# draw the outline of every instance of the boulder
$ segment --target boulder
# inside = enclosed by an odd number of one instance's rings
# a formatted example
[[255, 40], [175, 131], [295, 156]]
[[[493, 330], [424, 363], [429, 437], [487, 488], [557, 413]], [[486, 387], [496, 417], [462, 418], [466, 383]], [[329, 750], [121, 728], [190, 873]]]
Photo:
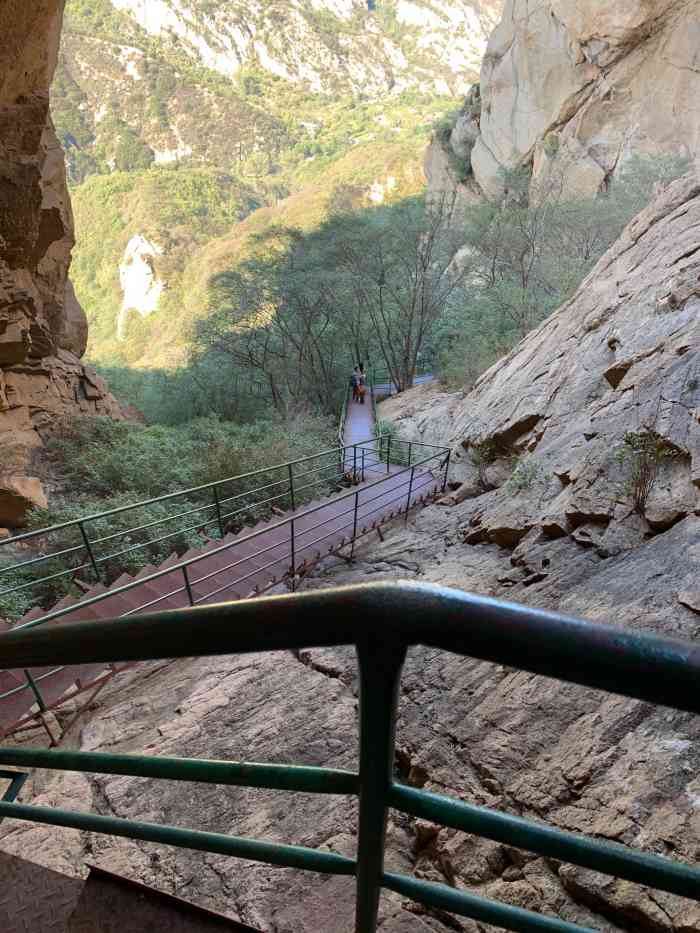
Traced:
[[46, 508], [48, 504], [41, 482], [38, 478], [29, 476], [0, 473], [0, 514], [2, 521], [11, 527], [22, 527], [26, 521], [26, 512], [31, 508]]

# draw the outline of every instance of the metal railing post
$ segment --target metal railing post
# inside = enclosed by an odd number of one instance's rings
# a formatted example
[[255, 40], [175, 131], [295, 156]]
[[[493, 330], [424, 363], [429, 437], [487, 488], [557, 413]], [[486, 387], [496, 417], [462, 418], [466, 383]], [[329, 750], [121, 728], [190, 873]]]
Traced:
[[414, 479], [415, 470], [415, 466], [412, 466], [410, 475], [409, 484], [405, 514], [404, 520], [407, 524], [409, 512], [411, 504], [411, 498]]
[[294, 511], [296, 507], [295, 504], [294, 481], [292, 463], [288, 464], [289, 484], [290, 498], [291, 506], [291, 510]]
[[291, 565], [291, 575], [292, 591], [296, 591], [296, 578], [295, 543], [295, 524], [294, 519], [290, 519], [290, 543]]
[[213, 492], [217, 516], [217, 520], [221, 538], [223, 539], [224, 535], [224, 531], [219, 497], [218, 490], [218, 485], [215, 483], [212, 488], [213, 488]]
[[365, 449], [363, 446], [362, 451], [361, 464], [361, 468], [362, 482], [366, 481], [365, 480]]
[[350, 558], [352, 559], [354, 556], [355, 541], [357, 533], [359, 501], [359, 490], [357, 490], [354, 499], [354, 505], [353, 528], [351, 545]]
[[386, 831], [388, 794], [392, 785], [396, 715], [400, 677], [406, 651], [403, 645], [369, 637], [357, 644], [360, 685], [359, 833], [357, 854], [356, 913], [355, 933], [375, 933], [383, 868]]
[[357, 481], [356, 480], [357, 474], [357, 444], [353, 444], [353, 482]]
[[387, 458], [386, 462], [387, 464], [387, 468], [386, 472], [389, 473], [390, 467], [390, 461], [391, 439], [391, 434], [388, 434], [387, 439]]
[[93, 550], [82, 521], [81, 520], [78, 524], [81, 534], [92, 568], [94, 574], [97, 581], [101, 581], [99, 569]]
[[408, 446], [408, 466], [412, 466], [412, 442], [409, 441]]
[[449, 467], [450, 463], [451, 449], [449, 449], [446, 457], [444, 474], [442, 486], [442, 492], [445, 493], [448, 479], [448, 475]]
[[30, 672], [26, 669], [24, 669], [24, 673], [30, 688], [34, 695], [37, 703], [41, 712], [46, 712], [47, 708], [45, 702], [37, 684]]
[[186, 564], [184, 566], [183, 564], [182, 569], [186, 591], [188, 596], [190, 606], [194, 606], [194, 600], [190, 582]]

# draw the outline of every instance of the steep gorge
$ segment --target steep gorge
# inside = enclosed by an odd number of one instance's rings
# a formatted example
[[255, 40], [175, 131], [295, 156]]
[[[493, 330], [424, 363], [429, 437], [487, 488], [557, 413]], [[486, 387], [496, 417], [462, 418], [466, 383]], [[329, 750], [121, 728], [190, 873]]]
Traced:
[[[699, 627], [700, 518], [698, 512], [700, 297], [700, 181], [695, 173], [672, 185], [634, 222], [566, 305], [481, 378], [472, 392], [448, 394], [421, 387], [385, 405], [383, 415], [399, 419], [407, 436], [451, 443], [455, 452], [453, 495], [386, 537], [357, 549], [355, 564], [329, 560], [310, 587], [370, 579], [414, 577], [633, 627], [696, 639]], [[401, 698], [398, 765], [404, 775], [435, 790], [690, 861], [699, 857], [698, 724], [693, 717], [422, 649], [409, 657]], [[356, 761], [356, 683], [353, 657], [344, 651], [314, 650], [301, 655], [257, 656], [156, 665], [109, 688], [95, 709], [69, 733], [65, 744], [86, 749], [271, 760], [348, 767]], [[3, 848], [79, 874], [88, 858], [279, 933], [311, 929], [342, 933], [350, 928], [353, 888], [345, 879], [315, 879], [251, 864], [27, 824], [5, 823], [0, 830]], [[596, 874], [397, 817], [390, 823], [389, 865], [613, 933], [698, 933], [698, 906]], [[163, 786], [116, 777], [86, 778], [37, 772], [25, 794], [35, 802], [272, 838], [352, 853], [357, 815], [349, 802], [288, 800], [270, 792]], [[628, 432], [658, 436], [664, 451], [656, 483], [642, 509], [635, 509], [627, 483], [629, 462], [616, 456]], [[382, 903], [382, 930], [392, 933], [485, 929], [483, 925], [423, 912], [391, 894]]]
[[[370, 579], [421, 579], [612, 623], [693, 640], [699, 636], [697, 578], [700, 571], [700, 519], [692, 469], [698, 448], [698, 367], [697, 290], [700, 256], [693, 244], [700, 219], [700, 181], [694, 174], [673, 184], [631, 225], [569, 303], [482, 378], [470, 395], [439, 396], [434, 389], [419, 387], [382, 407], [418, 436], [453, 440], [459, 458], [453, 480], [465, 479], [459, 493], [356, 549], [355, 560], [330, 559], [306, 586], [319, 587]], [[699, 836], [698, 723], [695, 717], [427, 649], [411, 651], [402, 682], [397, 767], [403, 778], [443, 793], [692, 862], [697, 861]], [[105, 690], [99, 705], [63, 739], [67, 747], [349, 766], [357, 760], [356, 663], [350, 651], [319, 649], [300, 653], [175, 662], [135, 674]], [[698, 933], [699, 907], [685, 900], [396, 815], [389, 826], [389, 866], [611, 933]], [[0, 830], [4, 849], [77, 874], [88, 858], [277, 933], [310, 929], [344, 933], [352, 926], [353, 885], [343, 879], [320, 879], [195, 853], [177, 852], [104, 837], [89, 841], [78, 832], [7, 822]], [[355, 846], [356, 814], [352, 803], [296, 799], [292, 805], [274, 792], [204, 787], [189, 790], [119, 777], [62, 777], [38, 771], [27, 793], [36, 802], [304, 843], [350, 854]], [[645, 518], [634, 511], [612, 452], [624, 432], [642, 425], [646, 411], [655, 416], [655, 431], [679, 452], [665, 463]], [[482, 933], [485, 925], [421, 911], [397, 896], [382, 898], [382, 929], [390, 933], [459, 930]], [[504, 484], [514, 465], [508, 456], [487, 460], [483, 481], [497, 488], [484, 492], [466, 448], [490, 440], [499, 451], [540, 458], [542, 468], [517, 489]]]

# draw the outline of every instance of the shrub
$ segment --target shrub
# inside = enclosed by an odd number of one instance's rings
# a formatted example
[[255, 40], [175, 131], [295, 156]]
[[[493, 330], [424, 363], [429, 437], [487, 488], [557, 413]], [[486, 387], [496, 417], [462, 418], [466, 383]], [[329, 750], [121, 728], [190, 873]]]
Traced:
[[681, 453], [653, 430], [643, 430], [638, 432], [626, 432], [622, 446], [616, 451], [616, 460], [624, 472], [623, 490], [632, 501], [634, 509], [637, 513], [643, 516], [646, 510], [647, 501], [656, 482], [660, 466], [666, 460], [677, 456]]
[[542, 466], [537, 460], [531, 458], [527, 460], [520, 459], [516, 463], [511, 476], [505, 484], [507, 491], [513, 494], [528, 488], [542, 475]]
[[555, 132], [548, 132], [543, 139], [543, 149], [548, 156], [554, 156], [559, 151], [560, 143], [559, 135]]

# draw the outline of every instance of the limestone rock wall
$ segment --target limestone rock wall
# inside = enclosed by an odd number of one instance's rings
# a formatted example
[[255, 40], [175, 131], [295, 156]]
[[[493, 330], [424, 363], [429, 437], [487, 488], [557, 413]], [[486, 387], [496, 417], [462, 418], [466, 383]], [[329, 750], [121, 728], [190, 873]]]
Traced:
[[471, 158], [475, 179], [486, 194], [495, 197], [500, 191], [499, 169], [534, 163], [535, 174], [558, 162], [579, 190], [595, 191], [629, 152], [671, 151], [696, 157], [700, 151], [700, 4], [695, 0], [619, 0], [613, 3], [591, 0], [508, 0], [500, 23], [491, 35], [481, 69], [482, 104], [479, 134]]
[[94, 372], [79, 363], [87, 339], [87, 324], [68, 279], [73, 233], [73, 223], [65, 176], [64, 159], [50, 120], [48, 91], [56, 62], [64, 0], [5, 0], [0, 6], [0, 257], [0, 525], [21, 526], [28, 504], [46, 504], [40, 481], [32, 473], [32, 457], [42, 443], [42, 436], [56, 417], [72, 412], [103, 413], [118, 417], [121, 409]]

